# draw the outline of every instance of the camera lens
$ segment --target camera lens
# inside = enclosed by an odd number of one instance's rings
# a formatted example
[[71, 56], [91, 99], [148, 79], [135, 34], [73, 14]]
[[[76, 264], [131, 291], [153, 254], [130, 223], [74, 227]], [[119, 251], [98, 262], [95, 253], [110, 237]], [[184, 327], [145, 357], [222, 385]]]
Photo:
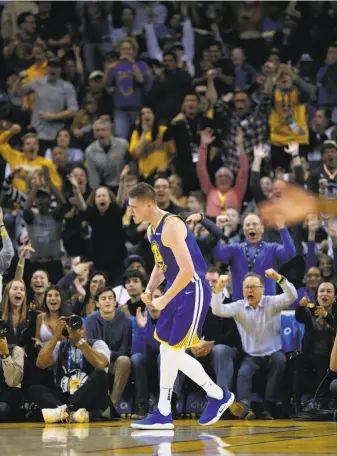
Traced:
[[82, 318], [76, 315], [73, 315], [69, 317], [68, 326], [73, 330], [77, 330], [82, 328], [83, 324]]

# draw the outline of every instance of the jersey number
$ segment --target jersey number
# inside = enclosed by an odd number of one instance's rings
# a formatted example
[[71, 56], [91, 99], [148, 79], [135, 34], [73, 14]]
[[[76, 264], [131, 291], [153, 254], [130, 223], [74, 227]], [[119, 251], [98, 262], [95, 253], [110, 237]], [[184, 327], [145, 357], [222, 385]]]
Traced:
[[167, 266], [165, 264], [161, 254], [159, 250], [158, 244], [156, 242], [152, 242], [151, 245], [151, 249], [153, 253], [156, 263], [160, 269], [164, 272], [167, 270]]

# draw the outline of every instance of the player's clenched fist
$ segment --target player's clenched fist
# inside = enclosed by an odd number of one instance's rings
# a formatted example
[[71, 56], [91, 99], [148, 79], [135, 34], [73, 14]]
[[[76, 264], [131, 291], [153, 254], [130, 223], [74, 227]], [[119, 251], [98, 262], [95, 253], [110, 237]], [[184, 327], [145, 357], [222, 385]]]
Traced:
[[278, 281], [281, 279], [281, 275], [274, 270], [275, 269], [270, 268], [265, 271], [265, 277], [266, 277], [273, 280]]
[[152, 301], [152, 305], [155, 309], [159, 310], [163, 310], [167, 305], [168, 303], [165, 297], [165, 295], [162, 296], [157, 298]]
[[142, 293], [141, 298], [141, 299], [145, 304], [146, 305], [151, 304], [152, 302], [152, 297], [150, 291], [146, 290]]

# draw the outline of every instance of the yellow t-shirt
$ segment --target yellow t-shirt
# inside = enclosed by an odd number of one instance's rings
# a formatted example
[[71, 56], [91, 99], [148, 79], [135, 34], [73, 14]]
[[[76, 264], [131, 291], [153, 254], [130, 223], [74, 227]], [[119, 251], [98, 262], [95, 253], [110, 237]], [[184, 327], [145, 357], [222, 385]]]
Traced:
[[140, 140], [140, 136], [137, 130], [134, 130], [131, 137], [129, 152], [138, 162], [138, 168], [140, 176], [147, 178], [149, 175], [157, 169], [166, 169], [169, 162], [169, 156], [175, 154], [175, 148], [171, 141], [166, 143], [162, 142], [163, 135], [167, 128], [166, 126], [159, 126], [157, 140], [152, 141], [152, 132], [146, 132], [146, 140], [150, 141], [145, 148], [144, 155], [138, 158], [135, 153], [135, 149]]
[[[23, 80], [22, 83], [24, 84], [28, 83], [37, 78], [40, 78], [46, 76], [47, 60], [46, 60], [41, 64], [34, 64], [29, 67], [26, 71], [27, 75]], [[22, 100], [24, 109], [28, 111], [32, 112], [34, 108], [34, 94], [29, 94], [31, 95], [24, 96]]]
[[61, 189], [62, 183], [54, 164], [51, 160], [45, 158], [37, 155], [33, 160], [29, 160], [24, 153], [13, 148], [8, 144], [8, 140], [12, 135], [10, 131], [6, 131], [0, 135], [0, 154], [8, 163], [12, 171], [19, 165], [23, 167], [19, 174], [16, 174], [12, 184], [14, 188], [27, 194], [27, 185], [28, 175], [36, 169], [42, 168], [42, 166], [46, 166], [49, 170], [51, 181], [58, 189]]

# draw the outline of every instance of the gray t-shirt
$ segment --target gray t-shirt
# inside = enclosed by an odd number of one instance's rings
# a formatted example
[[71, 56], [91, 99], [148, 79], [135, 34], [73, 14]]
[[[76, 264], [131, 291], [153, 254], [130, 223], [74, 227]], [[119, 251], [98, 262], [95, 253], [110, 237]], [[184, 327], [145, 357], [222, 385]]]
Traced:
[[38, 78], [22, 86], [21, 90], [19, 92], [20, 96], [26, 95], [32, 92], [35, 94], [34, 101], [34, 108], [31, 119], [31, 123], [38, 135], [39, 139], [51, 141], [55, 139], [58, 132], [65, 124], [63, 120], [53, 121], [44, 120], [40, 118], [40, 113], [58, 113], [68, 109], [76, 112], [78, 109], [75, 87], [70, 83], [60, 78], [53, 82], [49, 82], [46, 76], [42, 78]]

